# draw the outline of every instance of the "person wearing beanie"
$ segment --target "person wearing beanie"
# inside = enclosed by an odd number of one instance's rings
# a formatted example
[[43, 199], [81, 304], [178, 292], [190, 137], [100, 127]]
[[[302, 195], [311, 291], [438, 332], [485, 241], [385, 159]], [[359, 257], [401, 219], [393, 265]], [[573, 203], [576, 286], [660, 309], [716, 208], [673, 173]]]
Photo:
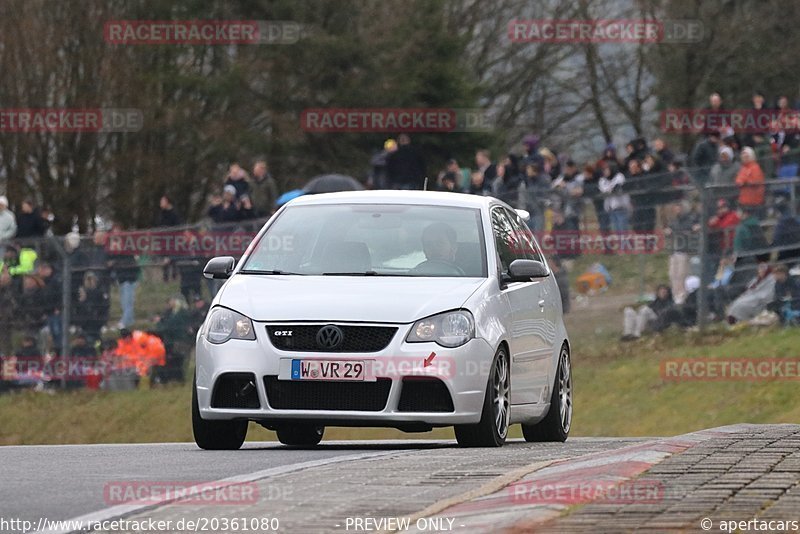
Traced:
[[[719, 186], [734, 186], [735, 180], [740, 168], [739, 162], [735, 161], [734, 151], [731, 147], [724, 145], [719, 148], [718, 155], [718, 159], [711, 169], [710, 174], [710, 185]], [[713, 191], [716, 198], [732, 198], [730, 193], [722, 189]]]
[[236, 188], [231, 184], [224, 186], [222, 197], [216, 196], [212, 197], [211, 207], [208, 210], [208, 216], [217, 224], [236, 222], [240, 220], [240, 206], [236, 198]]
[[521, 161], [521, 169], [530, 164], [537, 164], [540, 168], [544, 167], [544, 161], [538, 150], [540, 142], [540, 137], [534, 134], [529, 134], [524, 137], [522, 141], [523, 148], [525, 153]]

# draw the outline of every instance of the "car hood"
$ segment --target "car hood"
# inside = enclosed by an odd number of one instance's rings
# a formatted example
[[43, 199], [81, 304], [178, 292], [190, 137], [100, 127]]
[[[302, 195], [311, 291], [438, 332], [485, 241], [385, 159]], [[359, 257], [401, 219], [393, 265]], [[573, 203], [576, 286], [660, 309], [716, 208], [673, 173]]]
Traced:
[[408, 323], [436, 313], [460, 307], [487, 279], [476, 278], [380, 277], [256, 275], [234, 275], [226, 284], [217, 303], [241, 313], [258, 322], [297, 321], [352, 321]]

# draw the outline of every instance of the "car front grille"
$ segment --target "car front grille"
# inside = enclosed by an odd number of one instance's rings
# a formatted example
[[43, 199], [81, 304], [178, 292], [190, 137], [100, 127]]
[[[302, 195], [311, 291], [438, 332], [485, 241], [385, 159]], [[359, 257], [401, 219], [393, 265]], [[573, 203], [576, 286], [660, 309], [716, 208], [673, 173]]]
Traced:
[[336, 410], [353, 411], [380, 411], [385, 408], [392, 382], [390, 378], [379, 378], [374, 382], [297, 381], [288, 381], [280, 380], [275, 376], [264, 376], [264, 383], [269, 404], [273, 409], [311, 410], [332, 411]]
[[251, 373], [226, 373], [221, 375], [216, 381], [212, 395], [211, 406], [213, 408], [256, 409], [260, 408], [260, 404], [257, 392], [255, 375]]
[[[339, 353], [348, 352], [355, 353], [378, 352], [386, 348], [398, 330], [398, 327], [345, 325], [299, 325], [267, 325], [266, 329], [272, 345], [280, 350], [310, 352], [326, 352]], [[321, 329], [333, 327], [340, 331], [341, 338], [335, 346], [326, 345], [320, 335]]]
[[454, 412], [453, 402], [447, 387], [441, 380], [431, 377], [407, 377], [403, 379], [400, 398], [397, 409], [402, 412]]

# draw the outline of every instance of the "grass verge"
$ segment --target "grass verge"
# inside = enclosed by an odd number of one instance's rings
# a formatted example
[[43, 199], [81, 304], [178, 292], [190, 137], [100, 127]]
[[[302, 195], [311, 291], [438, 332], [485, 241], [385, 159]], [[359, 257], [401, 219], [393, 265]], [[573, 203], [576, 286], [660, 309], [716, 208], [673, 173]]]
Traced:
[[[672, 435], [720, 425], [743, 422], [758, 423], [799, 422], [800, 414], [796, 380], [761, 382], [696, 382], [676, 383], [662, 380], [659, 363], [666, 358], [797, 358], [797, 348], [800, 344], [800, 329], [773, 329], [730, 332], [722, 329], [704, 334], [671, 331], [659, 336], [628, 344], [618, 344], [609, 334], [594, 342], [590, 336], [576, 339], [574, 345], [575, 415], [572, 436], [641, 436]], [[101, 392], [79, 391], [50, 394], [27, 391], [0, 397], [0, 444], [152, 442], [191, 441], [189, 401], [190, 385], [123, 392]], [[453, 438], [452, 429], [438, 429], [431, 433], [407, 434], [391, 429], [363, 429], [329, 428], [325, 439]], [[274, 433], [251, 423], [249, 440], [274, 440]], [[513, 427], [512, 437], [519, 437], [519, 428]]]

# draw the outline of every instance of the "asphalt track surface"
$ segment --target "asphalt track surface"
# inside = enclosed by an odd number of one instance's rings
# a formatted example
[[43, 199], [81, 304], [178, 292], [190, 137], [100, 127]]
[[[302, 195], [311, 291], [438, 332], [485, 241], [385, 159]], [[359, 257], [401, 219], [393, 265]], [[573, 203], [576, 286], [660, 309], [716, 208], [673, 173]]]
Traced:
[[[357, 461], [402, 451], [408, 454], [431, 453], [438, 448], [449, 450], [458, 448], [452, 441], [398, 440], [394, 441], [324, 442], [316, 448], [307, 450], [287, 448], [275, 442], [247, 442], [240, 451], [202, 451], [192, 443], [27, 446], [0, 447], [0, 517], [36, 521], [43, 517], [51, 520], [70, 519], [105, 510], [111, 506], [105, 499], [104, 488], [109, 482], [140, 481], [190, 482], [219, 480], [239, 476], [260, 478], [326, 464], [335, 461]], [[583, 438], [570, 440], [563, 444], [554, 444], [540, 455], [545, 459], [565, 458], [602, 450], [610, 450], [632, 444], [636, 440], [617, 438]], [[489, 463], [494, 450], [471, 449], [476, 456], [484, 456]], [[524, 449], [528, 445], [520, 441], [507, 444], [504, 449], [508, 455], [509, 447]], [[534, 451], [526, 450], [526, 456]]]

